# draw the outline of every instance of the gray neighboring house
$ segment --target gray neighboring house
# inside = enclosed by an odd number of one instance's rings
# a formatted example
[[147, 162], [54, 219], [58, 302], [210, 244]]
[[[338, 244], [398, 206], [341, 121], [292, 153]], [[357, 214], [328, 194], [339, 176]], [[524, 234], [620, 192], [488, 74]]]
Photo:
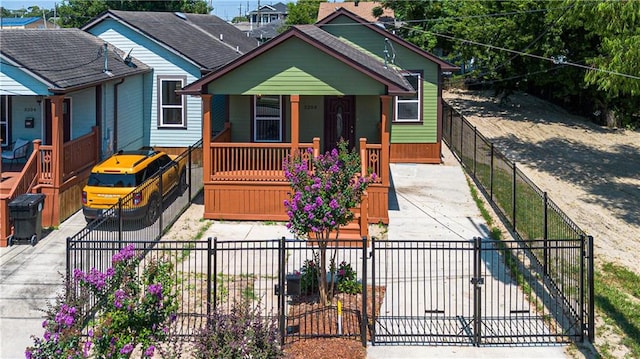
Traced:
[[[125, 51], [151, 67], [152, 71], [145, 76], [145, 89], [144, 100], [141, 104], [144, 109], [146, 138], [143, 145], [165, 148], [185, 148], [202, 138], [202, 114], [201, 103], [198, 98], [177, 95], [174, 91], [180, 89], [212, 71], [236, 59], [259, 45], [257, 40], [252, 39], [229, 23], [213, 15], [164, 12], [123, 11], [109, 10], [99, 15], [84, 25], [82, 29]], [[213, 96], [211, 105], [222, 110], [227, 107], [226, 96]], [[224, 118], [213, 119], [212, 132], [221, 131]]]

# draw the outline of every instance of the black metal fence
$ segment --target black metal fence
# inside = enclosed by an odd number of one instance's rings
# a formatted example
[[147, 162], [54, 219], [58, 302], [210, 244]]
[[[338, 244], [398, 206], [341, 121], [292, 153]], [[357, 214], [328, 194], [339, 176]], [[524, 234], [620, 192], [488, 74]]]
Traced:
[[[87, 223], [86, 227], [72, 237], [73, 244], [79, 240], [94, 241], [106, 241], [128, 243], [138, 240], [158, 240], [167, 228], [171, 226], [188, 207], [191, 202], [203, 187], [202, 150], [202, 142], [201, 140], [176, 157], [175, 162], [186, 162], [185, 167], [184, 179], [181, 180], [182, 184], [177, 186], [174, 190], [167, 193], [162, 187], [163, 183], [160, 179], [168, 168], [162, 169], [130, 193], [122, 198], [113, 207], [103, 210], [101, 217]], [[146, 201], [147, 211], [139, 218], [131, 218], [126, 214], [139, 211], [141, 198]]]
[[[138, 251], [145, 254], [144, 263], [161, 257], [173, 263], [179, 306], [174, 332], [187, 340], [193, 339], [205, 325], [213, 310], [230, 311], [237, 302], [248, 302], [262, 310], [263, 316], [277, 321], [283, 344], [309, 337], [345, 337], [374, 345], [406, 343], [411, 344], [504, 345], [558, 343], [584, 340], [584, 317], [566, 302], [567, 291], [574, 291], [578, 298], [582, 293], [579, 284], [582, 278], [571, 274], [584, 272], [587, 262], [584, 257], [589, 242], [585, 240], [535, 240], [525, 244], [520, 240], [499, 241], [475, 239], [466, 241], [429, 240], [397, 241], [363, 240], [350, 247], [339, 247], [335, 253], [335, 266], [350, 265], [363, 289], [359, 294], [338, 293], [330, 306], [317, 304], [317, 291], [305, 281], [304, 269], [318, 264], [313, 242], [289, 239], [224, 241], [210, 238], [198, 241], [131, 241]], [[120, 242], [76, 240], [68, 238], [68, 270], [94, 268], [104, 271], [111, 265], [111, 258], [121, 247]], [[575, 281], [573, 289], [563, 288], [563, 294], [544, 273], [544, 268], [532, 254], [531, 248], [551, 252], [555, 261], [549, 264], [552, 270], [564, 273]], [[89, 308], [98, 298], [87, 301]]]
[[569, 258], [559, 258], [547, 245], [533, 246], [539, 239], [545, 243], [567, 240], [582, 240], [589, 239], [589, 243], [594, 242], [556, 204], [517, 167], [516, 163], [509, 160], [459, 112], [447, 103], [443, 101], [443, 138], [451, 150], [458, 158], [463, 167], [485, 194], [496, 211], [504, 220], [518, 239], [529, 245], [533, 258], [543, 269], [543, 273], [548, 279], [547, 285], [553, 287], [564, 299], [567, 306], [582, 323], [590, 341], [594, 341], [593, 246], [586, 244], [584, 259], [588, 264], [582, 268], [575, 267]]

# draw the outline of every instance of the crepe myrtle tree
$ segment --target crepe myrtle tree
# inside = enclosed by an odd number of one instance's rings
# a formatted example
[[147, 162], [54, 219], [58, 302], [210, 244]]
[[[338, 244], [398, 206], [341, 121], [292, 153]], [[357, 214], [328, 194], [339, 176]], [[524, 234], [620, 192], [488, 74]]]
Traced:
[[[318, 259], [319, 270], [317, 272], [320, 300], [325, 305], [329, 304], [333, 297], [335, 280], [327, 280], [327, 249], [330, 242], [339, 238], [339, 229], [348, 223], [355, 217], [351, 209], [360, 204], [361, 198], [370, 183], [376, 179], [376, 173], [371, 173], [365, 177], [361, 173], [361, 167], [360, 158], [356, 152], [348, 149], [348, 143], [344, 141], [339, 141], [337, 148], [313, 158], [312, 150], [308, 149], [306, 154], [293, 156], [289, 156], [283, 163], [284, 173], [292, 188], [289, 198], [284, 203], [289, 219], [287, 225], [290, 231], [300, 238], [304, 238], [316, 240], [318, 245], [314, 247], [314, 258]], [[329, 253], [330, 257], [329, 263], [334, 263], [337, 252], [335, 245], [333, 252]]]

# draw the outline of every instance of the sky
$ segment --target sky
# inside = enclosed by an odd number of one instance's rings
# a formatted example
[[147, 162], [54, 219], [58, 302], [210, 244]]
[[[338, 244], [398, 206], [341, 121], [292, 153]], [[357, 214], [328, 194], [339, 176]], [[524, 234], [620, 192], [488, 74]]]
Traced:
[[[258, 0], [208, 0], [214, 8], [213, 14], [226, 20], [231, 20], [232, 18], [246, 13], [248, 7], [249, 11], [257, 9], [258, 4]], [[50, 9], [54, 8], [55, 2], [59, 3], [62, 1], [42, 0], [0, 0], [0, 6], [4, 7], [7, 9], [15, 10], [35, 5], [41, 8]], [[289, 2], [296, 2], [291, 0], [261, 0], [260, 5], [269, 4], [274, 4], [280, 2], [286, 3]]]

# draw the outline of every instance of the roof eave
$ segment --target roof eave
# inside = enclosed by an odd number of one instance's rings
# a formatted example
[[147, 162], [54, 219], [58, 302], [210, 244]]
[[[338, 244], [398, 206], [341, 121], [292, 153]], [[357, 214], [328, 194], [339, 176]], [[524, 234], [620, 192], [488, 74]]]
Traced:
[[153, 71], [150, 69], [144, 69], [133, 72], [119, 75], [111, 77], [104, 79], [93, 81], [79, 85], [68, 87], [49, 87], [48, 90], [55, 94], [63, 94], [71, 92], [77, 91], [98, 85], [102, 84], [108, 81], [117, 80], [125, 78], [136, 75], [147, 73]]

